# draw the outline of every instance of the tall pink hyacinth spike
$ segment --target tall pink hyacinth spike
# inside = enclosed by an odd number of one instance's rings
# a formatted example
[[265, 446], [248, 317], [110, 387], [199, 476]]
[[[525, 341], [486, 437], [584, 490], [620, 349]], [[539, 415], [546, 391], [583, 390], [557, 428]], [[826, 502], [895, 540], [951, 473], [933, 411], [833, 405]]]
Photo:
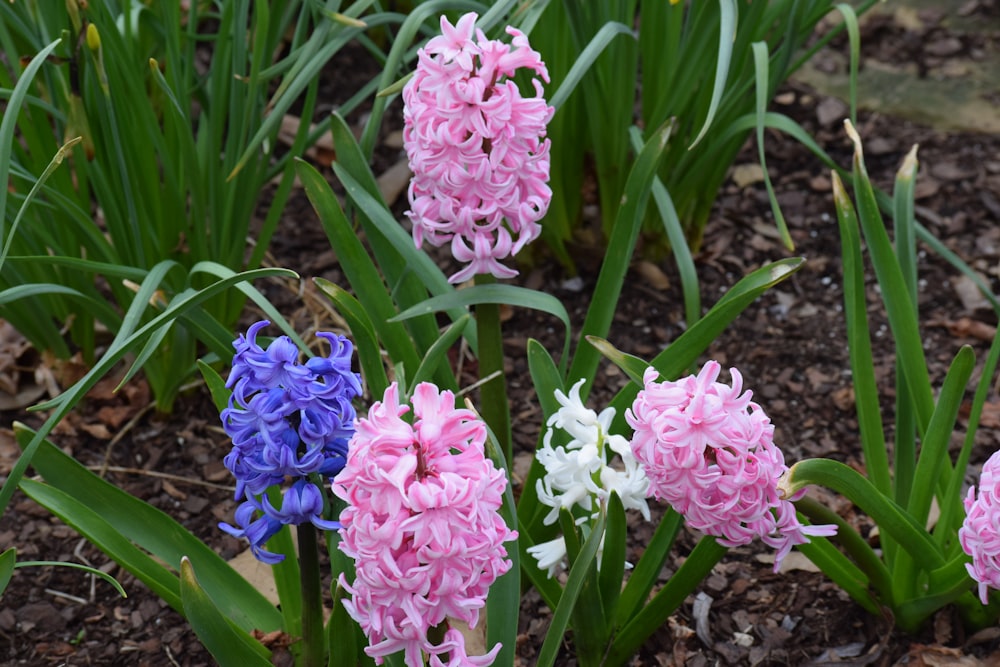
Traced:
[[[404, 144], [413, 176], [408, 191], [410, 209], [406, 214], [413, 224], [413, 237], [418, 246], [426, 241], [438, 247], [449, 243], [454, 258], [466, 266], [448, 278], [451, 283], [462, 283], [477, 274], [491, 274], [499, 278], [511, 278], [518, 273], [501, 262], [514, 255], [541, 233], [539, 222], [547, 211], [552, 194], [548, 186], [550, 163], [546, 126], [555, 110], [544, 101], [541, 81], [550, 81], [540, 55], [531, 49], [525, 34], [508, 26], [511, 44], [489, 39], [475, 25], [477, 14], [468, 12], [454, 26], [441, 16], [441, 35], [433, 38], [419, 52], [415, 74], [404, 88]], [[531, 81], [536, 96], [524, 97], [511, 78], [520, 69], [529, 69], [538, 76]]]
[[[394, 382], [366, 416], [358, 419], [345, 468], [333, 483], [334, 494], [349, 504], [339, 517], [342, 525], [340, 549], [356, 561], [354, 582], [341, 575], [340, 584], [352, 595], [343, 604], [370, 639], [366, 652], [380, 663], [383, 657], [403, 650], [407, 665], [423, 667], [425, 654], [433, 665], [489, 665], [501, 647], [498, 643], [487, 655], [468, 658], [461, 634], [448, 628], [440, 644], [427, 637], [432, 628], [448, 627], [448, 619], [457, 619], [475, 628], [491, 584], [512, 566], [503, 543], [516, 538], [498, 513], [508, 480], [485, 455], [486, 426], [472, 411], [455, 407], [455, 395], [426, 382], [417, 386], [412, 398], [414, 419], [412, 425], [401, 419], [410, 406], [400, 404], [398, 387]], [[439, 656], [450, 654], [446, 664]]]

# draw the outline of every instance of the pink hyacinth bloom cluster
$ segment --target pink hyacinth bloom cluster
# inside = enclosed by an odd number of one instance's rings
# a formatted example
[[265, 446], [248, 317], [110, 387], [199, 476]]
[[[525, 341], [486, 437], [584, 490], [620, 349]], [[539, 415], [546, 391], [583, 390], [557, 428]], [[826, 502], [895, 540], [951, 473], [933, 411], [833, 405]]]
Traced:
[[724, 546], [744, 546], [757, 537], [776, 550], [774, 570], [794, 545], [806, 543], [809, 535], [833, 535], [836, 526], [804, 526], [798, 521], [792, 501], [801, 497], [804, 490], [792, 498], [784, 498], [777, 485], [787, 470], [781, 451], [773, 443], [774, 427], [760, 406], [751, 401], [751, 391], [742, 392], [742, 377], [736, 369], [731, 369], [732, 387], [716, 382], [721, 366], [710, 360], [699, 373], [673, 382], [657, 382], [658, 372], [650, 367], [644, 375], [644, 385], [625, 417], [634, 430], [631, 448], [650, 480], [649, 494], [670, 504], [692, 527], [716, 538]]
[[969, 574], [978, 584], [979, 595], [983, 604], [988, 604], [988, 588], [1000, 589], [1000, 451], [992, 455], [985, 463], [981, 474], [978, 495], [975, 488], [970, 488], [964, 502], [966, 517], [958, 534], [962, 549], [972, 558], [972, 562], [965, 564]]
[[555, 111], [544, 101], [541, 81], [533, 77], [534, 97], [524, 97], [511, 79], [517, 70], [527, 68], [547, 83], [550, 79], [538, 52], [532, 50], [524, 33], [508, 26], [512, 44], [486, 39], [482, 31], [475, 28], [476, 13], [467, 13], [453, 27], [443, 15], [440, 21], [442, 34], [430, 40], [419, 52], [415, 74], [404, 88], [404, 143], [413, 175], [408, 192], [414, 239], [419, 248], [424, 240], [438, 247], [450, 241], [453, 257], [468, 265], [448, 279], [453, 283], [463, 282], [476, 274], [489, 273], [499, 278], [511, 278], [518, 273], [499, 261], [514, 255], [540, 234], [539, 220], [546, 214], [552, 194], [548, 186], [550, 163], [546, 126]]
[[414, 420], [412, 425], [401, 418], [410, 408], [400, 404], [397, 386], [394, 382], [371, 408], [366, 418], [358, 418], [345, 469], [334, 479], [333, 492], [349, 504], [339, 517], [342, 525], [340, 549], [356, 561], [356, 578], [350, 585], [342, 575], [340, 583], [353, 596], [343, 604], [369, 637], [367, 653], [381, 663], [382, 657], [404, 650], [407, 665], [423, 665], [426, 653], [432, 665], [489, 665], [501, 647], [498, 643], [486, 656], [466, 657], [460, 633], [448, 631], [439, 645], [428, 640], [428, 631], [455, 618], [475, 628], [491, 584], [512, 566], [503, 543], [517, 537], [498, 514], [507, 479], [484, 454], [486, 426], [471, 410], [455, 408], [455, 396], [428, 383], [418, 384], [412, 398]]

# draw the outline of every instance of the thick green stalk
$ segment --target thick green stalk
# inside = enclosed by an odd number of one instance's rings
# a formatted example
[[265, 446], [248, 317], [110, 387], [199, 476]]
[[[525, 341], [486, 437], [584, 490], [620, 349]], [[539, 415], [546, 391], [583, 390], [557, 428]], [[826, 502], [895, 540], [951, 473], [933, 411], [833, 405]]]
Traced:
[[[480, 411], [489, 427], [493, 430], [507, 461], [512, 461], [512, 441], [509, 406], [504, 371], [503, 345], [499, 304], [481, 303], [476, 305], [476, 317], [479, 348], [479, 371], [481, 379], [488, 378], [480, 387], [481, 404]], [[491, 274], [476, 275], [475, 281], [477, 285], [493, 284], [495, 280]]]
[[297, 526], [299, 550], [300, 577], [302, 590], [302, 631], [303, 635], [301, 661], [302, 667], [320, 667], [326, 664], [322, 599], [322, 588], [320, 571], [317, 530], [310, 522]]

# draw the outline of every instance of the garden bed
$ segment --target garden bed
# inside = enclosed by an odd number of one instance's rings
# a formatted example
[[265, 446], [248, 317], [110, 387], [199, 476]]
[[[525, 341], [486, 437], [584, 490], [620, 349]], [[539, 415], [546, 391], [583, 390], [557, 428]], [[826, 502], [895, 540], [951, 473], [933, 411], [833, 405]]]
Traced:
[[[792, 255], [806, 257], [805, 267], [749, 307], [711, 347], [706, 357], [737, 367], [776, 427], [776, 440], [789, 463], [818, 455], [861, 466], [843, 318], [839, 246], [829, 175], [817, 159], [793, 141], [771, 133], [767, 139], [768, 165], [796, 247], [790, 254], [777, 238], [763, 183], [755, 176], [756, 147], [746, 146], [718, 200], [696, 259], [703, 303], [709, 306], [742, 276], [761, 265]], [[888, 619], [871, 617], [797, 554], [787, 558], [782, 572], [773, 574], [767, 550], [751, 547], [732, 550], [698, 590], [712, 600], [704, 615], [693, 613], [693, 597], [636, 656], [633, 665], [785, 664], [976, 664], [1000, 660], [1000, 629], [994, 627], [969, 637], [946, 609], [917, 637], [894, 632]], [[0, 550], [16, 545], [19, 560], [71, 560], [105, 568], [123, 583], [130, 596], [123, 600], [106, 584], [62, 567], [18, 569], [0, 604], [0, 661], [13, 665], [205, 665], [213, 662], [181, 617], [68, 528], [20, 494], [0, 520]], [[101, 384], [51, 438], [61, 447], [126, 490], [170, 514], [227, 558], [242, 553], [244, 545], [216, 529], [217, 522], [233, 518], [231, 479], [220, 461], [229, 448], [205, 389], [195, 385], [167, 418], [147, 411], [148, 392], [138, 380], [116, 395], [110, 380]], [[1000, 280], [1000, 136], [938, 130], [899, 118], [865, 112], [858, 118], [869, 170], [877, 186], [889, 188], [900, 161], [913, 144], [919, 143], [918, 218], [995, 287]], [[931, 377], [940, 381], [959, 346], [971, 344], [981, 365], [997, 322], [991, 307], [976, 297], [949, 264], [929, 251], [921, 254], [919, 307]], [[637, 266], [624, 290], [609, 338], [619, 349], [649, 358], [683, 331], [683, 302], [676, 272], [669, 261]], [[516, 440], [521, 462], [534, 447], [542, 424], [523, 353], [527, 338], [551, 338], [558, 324], [529, 312], [513, 311], [505, 325]], [[272, 264], [293, 268], [303, 276], [340, 281], [336, 260], [303, 193], [294, 195], [272, 246]], [[851, 147], [841, 126], [846, 106], [794, 82], [781, 91], [773, 108], [797, 119], [841, 165], [849, 165]], [[553, 293], [564, 302], [577, 328], [582, 321], [598, 267], [599, 251], [581, 246], [579, 280], [571, 280], [554, 261], [523, 267], [517, 282]], [[949, 31], [925, 13], [921, 27], [894, 25], [892, 17], [867, 24], [870, 55], [893, 54], [892, 43], [955, 37], [961, 46], [955, 57], [988, 47], [996, 55], [997, 31], [973, 39]], [[308, 279], [299, 284], [273, 281], [258, 286], [302, 332], [328, 329], [337, 324]], [[518, 654], [528, 666], [547, 631], [548, 609], [531, 593], [523, 600]], [[1000, 444], [1000, 399], [994, 394], [987, 405], [970, 469], [973, 473]], [[875, 306], [869, 314], [874, 333], [876, 371], [882, 387], [891, 387], [894, 356], [883, 315]], [[815, 494], [874, 539], [867, 519], [839, 498], [818, 490]], [[600, 375], [594, 401], [625, 384], [625, 376], [609, 365]], [[18, 451], [7, 428], [0, 432], [0, 475], [5, 475]], [[80, 371], [71, 364], [42, 364], [43, 371], [64, 383]], [[380, 150], [379, 172], [390, 168], [400, 152], [391, 145]], [[996, 6], [984, 2], [970, 8], [986, 21], [997, 21]], [[38, 416], [7, 410], [2, 424], [18, 419], [37, 426]], [[653, 528], [635, 524], [632, 546], [639, 549]], [[673, 558], [683, 560], [695, 537], [683, 533]], [[881, 396], [887, 423], [891, 423], [892, 395]]]

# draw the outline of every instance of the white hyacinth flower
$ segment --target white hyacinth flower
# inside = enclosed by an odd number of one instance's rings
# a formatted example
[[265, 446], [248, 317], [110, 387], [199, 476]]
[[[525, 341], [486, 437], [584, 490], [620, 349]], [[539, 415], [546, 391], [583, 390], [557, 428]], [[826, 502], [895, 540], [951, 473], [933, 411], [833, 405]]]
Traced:
[[[616, 411], [609, 407], [599, 414], [583, 405], [579, 391], [586, 380], [581, 380], [572, 386], [568, 395], [556, 389], [555, 397], [562, 407], [548, 419], [543, 445], [536, 453], [537, 460], [545, 469], [545, 475], [535, 483], [539, 502], [552, 508], [543, 521], [546, 526], [555, 523], [562, 508], [572, 511], [577, 505], [588, 514], [575, 520], [578, 524], [596, 518], [600, 507], [614, 490], [626, 509], [638, 510], [647, 521], [650, 517], [646, 496], [648, 479], [632, 453], [628, 440], [624, 436], [608, 433]], [[565, 555], [565, 541], [562, 537], [532, 547], [528, 550], [538, 561], [540, 569], [548, 570], [550, 578], [555, 573], [555, 563], [561, 563]], [[571, 439], [566, 445], [552, 446], [554, 429], [562, 429]], [[616, 457], [621, 461], [613, 467], [608, 459]]]
[[552, 578], [559, 570], [564, 569], [565, 565], [564, 560], [567, 554], [567, 550], [564, 537], [560, 536], [552, 540], [540, 543], [528, 548], [527, 552], [535, 557], [540, 570], [546, 570], [548, 578]]

